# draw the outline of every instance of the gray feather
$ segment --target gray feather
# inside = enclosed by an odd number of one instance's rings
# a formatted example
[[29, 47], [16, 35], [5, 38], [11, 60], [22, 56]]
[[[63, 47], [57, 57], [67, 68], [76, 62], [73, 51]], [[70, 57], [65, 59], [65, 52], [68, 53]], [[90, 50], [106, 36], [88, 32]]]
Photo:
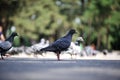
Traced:
[[12, 45], [9, 41], [5, 41], [5, 42], [0, 43], [0, 48], [5, 49], [3, 50], [7, 50], [10, 49]]

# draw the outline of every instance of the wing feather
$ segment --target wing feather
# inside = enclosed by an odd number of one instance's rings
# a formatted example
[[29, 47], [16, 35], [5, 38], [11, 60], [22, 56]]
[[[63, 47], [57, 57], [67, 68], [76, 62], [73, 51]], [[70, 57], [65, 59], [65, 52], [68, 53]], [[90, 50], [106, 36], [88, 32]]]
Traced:
[[59, 39], [52, 44], [52, 46], [57, 48], [58, 50], [62, 50], [68, 48], [70, 45], [70, 41], [64, 38], [60, 39]]
[[0, 48], [2, 48], [4, 50], [10, 49], [12, 46], [12, 45], [9, 41], [5, 41], [1, 43], [0, 44]]

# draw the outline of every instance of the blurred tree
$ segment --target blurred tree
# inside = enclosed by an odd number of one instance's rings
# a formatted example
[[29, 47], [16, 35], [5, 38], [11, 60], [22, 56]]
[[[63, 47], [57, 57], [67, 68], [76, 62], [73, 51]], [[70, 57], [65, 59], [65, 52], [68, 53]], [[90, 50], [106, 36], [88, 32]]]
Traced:
[[[116, 23], [119, 24], [118, 20], [120, 19], [120, 18], [117, 14], [116, 16], [118, 18], [110, 19], [111, 17], [115, 17], [113, 14], [110, 14], [115, 12], [119, 13], [120, 3], [120, 1], [118, 0], [92, 0], [90, 1], [87, 2], [87, 7], [86, 5], [85, 11], [83, 16], [83, 20], [84, 24], [90, 28], [90, 31], [88, 33], [88, 41], [89, 39], [88, 43], [90, 43], [91, 40], [92, 42], [92, 38], [89, 37], [94, 36], [93, 40], [95, 40], [96, 36], [97, 38], [97, 46], [98, 50], [101, 46], [104, 48], [110, 49], [110, 44], [112, 40], [113, 39], [109, 39], [113, 37], [109, 37], [113, 34], [110, 34], [110, 30], [112, 26], [113, 27], [112, 25], [109, 25], [113, 23], [116, 24]], [[94, 33], [91, 32], [93, 31]], [[113, 9], [114, 7], [114, 11]], [[96, 34], [98, 35], [95, 35]]]
[[[11, 27], [14, 26], [16, 27], [16, 31], [22, 36], [27, 39], [23, 39], [27, 42], [29, 38], [34, 40], [38, 40], [43, 37], [50, 40], [51, 41], [58, 39], [57, 38], [62, 36], [65, 32], [66, 31], [71, 28], [75, 28], [78, 32], [78, 36], [77, 34], [74, 38], [80, 36], [82, 36], [86, 38], [85, 40], [86, 40], [87, 45], [92, 43], [93, 41], [97, 46], [99, 50], [101, 48], [99, 47], [111, 49], [109, 48], [120, 49], [118, 48], [120, 45], [119, 40], [120, 34], [118, 30], [119, 30], [120, 26], [119, 19], [120, 21], [120, 15], [119, 17], [120, 11], [120, 0], [0, 0], [0, 12], [1, 10], [0, 17], [0, 22], [3, 24], [5, 32], [3, 33], [7, 32], [5, 31], [11, 32]], [[17, 38], [18, 42], [17, 43], [18, 46], [19, 41]]]
[[[120, 35], [119, 28], [120, 30], [120, 15], [119, 17], [120, 11], [120, 0], [116, 0], [112, 2], [112, 5], [110, 5], [111, 10], [111, 14], [110, 15], [105, 21], [105, 23], [109, 26], [107, 27], [109, 34], [109, 39], [112, 41], [110, 41], [112, 48], [116, 50], [120, 50], [120, 46], [119, 48], [120, 45], [119, 41]], [[110, 44], [109, 43], [109, 45], [110, 45]]]
[[[57, 34], [62, 34], [55, 31], [60, 31], [59, 28], [60, 27], [64, 29], [65, 28], [62, 24], [65, 19], [65, 17], [59, 14], [59, 8], [58, 8], [53, 0], [49, 1], [51, 0], [20, 0], [20, 8], [22, 9], [19, 9], [19, 14], [15, 15], [13, 16], [15, 17], [11, 17], [11, 19], [14, 23], [15, 26], [17, 26], [17, 31], [24, 36], [24, 34], [29, 37], [33, 39], [38, 39], [38, 40], [42, 37], [47, 37], [45, 38], [53, 39], [53, 37], [55, 38], [56, 33]], [[56, 36], [56, 37], [60, 37], [58, 36]]]
[[19, 1], [13, 0], [0, 0], [0, 25], [2, 25], [4, 30], [3, 34], [4, 33], [5, 34], [7, 30], [12, 24], [12, 23], [9, 19], [10, 16], [12, 16], [17, 13], [18, 8], [19, 4]]
[[68, 23], [69, 27], [68, 28], [72, 27], [71, 28], [73, 27], [77, 29], [79, 33], [78, 33], [80, 37], [81, 32], [79, 31], [82, 31], [81, 21], [81, 17], [84, 11], [84, 8], [85, 0], [73, 0], [75, 1], [71, 0], [56, 0], [56, 2], [59, 7], [60, 14], [65, 15], [66, 16], [66, 20]]

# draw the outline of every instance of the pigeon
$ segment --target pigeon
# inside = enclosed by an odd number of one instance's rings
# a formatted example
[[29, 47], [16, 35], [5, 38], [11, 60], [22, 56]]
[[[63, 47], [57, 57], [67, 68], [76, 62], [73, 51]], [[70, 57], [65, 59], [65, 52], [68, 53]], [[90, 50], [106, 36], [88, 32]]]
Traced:
[[8, 50], [12, 48], [13, 41], [15, 36], [18, 36], [16, 32], [13, 32], [6, 40], [0, 43], [0, 49], [1, 59], [5, 59], [3, 57]]
[[60, 55], [61, 51], [64, 51], [68, 49], [71, 43], [72, 39], [72, 35], [77, 32], [73, 29], [72, 29], [63, 37], [62, 37], [54, 42], [48, 46], [44, 48], [43, 48], [39, 51], [43, 51], [41, 52], [46, 51], [55, 52], [57, 56], [57, 59], [60, 60]]

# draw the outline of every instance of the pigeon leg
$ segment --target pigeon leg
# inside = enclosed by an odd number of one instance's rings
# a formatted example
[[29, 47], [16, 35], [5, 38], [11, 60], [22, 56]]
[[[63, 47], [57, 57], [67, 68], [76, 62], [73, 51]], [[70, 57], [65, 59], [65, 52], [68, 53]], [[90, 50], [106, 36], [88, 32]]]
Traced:
[[60, 60], [60, 52], [57, 52], [57, 58], [59, 62]]
[[3, 56], [2, 55], [1, 53], [1, 59], [4, 60]]

